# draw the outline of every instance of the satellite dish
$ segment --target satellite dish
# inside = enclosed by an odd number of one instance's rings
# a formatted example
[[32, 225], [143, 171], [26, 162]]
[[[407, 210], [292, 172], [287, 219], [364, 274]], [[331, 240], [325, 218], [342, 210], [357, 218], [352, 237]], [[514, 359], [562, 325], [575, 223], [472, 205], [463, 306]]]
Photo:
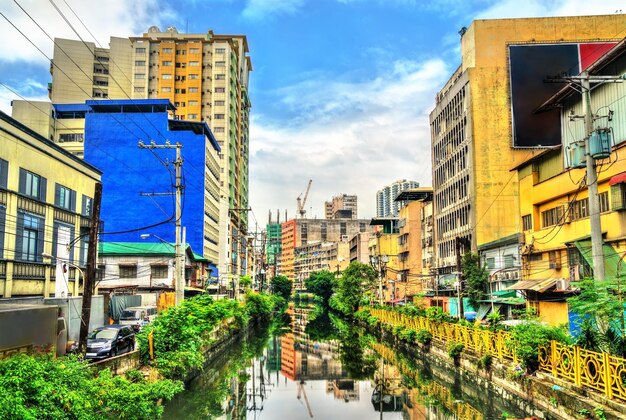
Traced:
[[159, 30], [158, 26], [150, 26], [148, 30], [148, 33], [156, 33], [160, 32], [160, 28]]

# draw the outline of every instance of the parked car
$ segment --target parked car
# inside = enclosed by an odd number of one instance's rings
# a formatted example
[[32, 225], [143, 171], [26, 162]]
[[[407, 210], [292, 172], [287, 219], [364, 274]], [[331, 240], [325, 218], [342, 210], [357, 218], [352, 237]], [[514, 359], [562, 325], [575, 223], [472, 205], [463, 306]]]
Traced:
[[131, 325], [136, 333], [137, 332], [145, 325], [154, 320], [157, 315], [157, 306], [138, 306], [136, 307], [129, 307], [124, 310], [121, 315], [119, 324], [124, 325]]
[[124, 353], [133, 351], [135, 347], [135, 335], [131, 325], [108, 325], [97, 328], [90, 333], [87, 338], [87, 351], [85, 355], [85, 359], [102, 359]]

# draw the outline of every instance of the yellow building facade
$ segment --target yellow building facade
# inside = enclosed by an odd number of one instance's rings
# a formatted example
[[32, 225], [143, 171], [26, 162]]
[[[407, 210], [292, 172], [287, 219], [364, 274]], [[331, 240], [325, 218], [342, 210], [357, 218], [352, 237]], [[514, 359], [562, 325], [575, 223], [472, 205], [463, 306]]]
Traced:
[[521, 232], [517, 178], [509, 170], [534, 154], [527, 149], [513, 148], [509, 56], [509, 44], [565, 43], [580, 40], [589, 41], [616, 41], [623, 32], [625, 19], [621, 13], [617, 15], [491, 20], [477, 20], [461, 31], [461, 47], [462, 63], [436, 97], [436, 106], [430, 116], [432, 144], [436, 266], [441, 274], [453, 272], [456, 259], [455, 240], [460, 237], [467, 245], [463, 251], [477, 249], [481, 245]]
[[[37, 296], [50, 297], [61, 289], [65, 295], [78, 296], [81, 287], [80, 272], [74, 266], [85, 267], [88, 241], [88, 235], [95, 185], [102, 179], [100, 171], [36, 133], [7, 115], [0, 113], [0, 217], [0, 296], [6, 298], [21, 296]], [[59, 277], [55, 259], [44, 259], [43, 252], [60, 258], [67, 253], [68, 265], [61, 276], [65, 284], [56, 284], [55, 279]]]

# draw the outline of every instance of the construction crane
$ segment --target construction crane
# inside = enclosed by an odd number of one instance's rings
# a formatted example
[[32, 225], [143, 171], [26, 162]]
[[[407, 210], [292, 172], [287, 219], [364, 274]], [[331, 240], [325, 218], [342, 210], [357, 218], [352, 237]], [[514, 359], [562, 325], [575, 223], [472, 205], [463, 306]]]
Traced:
[[305, 400], [308, 413], [311, 418], [313, 418], [313, 415], [305, 389], [304, 390], [305, 383], [302, 379], [298, 384], [297, 399], [301, 401], [301, 397], [303, 394]]
[[298, 196], [297, 201], [297, 210], [300, 216], [300, 218], [304, 218], [306, 213], [305, 205], [312, 182], [311, 178], [308, 183], [307, 187], [304, 193], [304, 196], [301, 200], [302, 194], [302, 193]]

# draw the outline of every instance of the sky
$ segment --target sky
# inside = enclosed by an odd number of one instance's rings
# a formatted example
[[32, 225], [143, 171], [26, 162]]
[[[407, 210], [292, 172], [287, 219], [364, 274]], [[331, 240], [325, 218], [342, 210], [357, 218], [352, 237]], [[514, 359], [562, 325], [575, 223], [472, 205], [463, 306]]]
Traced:
[[[399, 179], [415, 180], [423, 186], [431, 186], [430, 130], [428, 119], [436, 94], [460, 63], [460, 29], [476, 19], [611, 14], [626, 8], [623, 0], [459, 0], [422, 1], [416, 0], [81, 0], [0, 0], [0, 110], [9, 113], [12, 99], [47, 100], [47, 83], [51, 82], [49, 67], [54, 37], [78, 39], [76, 32], [85, 40], [107, 47], [110, 36], [140, 36], [153, 24], [163, 29], [173, 25], [182, 33], [243, 34], [247, 36], [253, 68], [249, 89], [252, 105], [250, 129], [250, 184], [251, 228], [266, 225], [270, 208], [274, 218], [279, 208], [282, 221], [286, 210], [290, 219], [296, 214], [296, 199], [306, 188], [309, 178], [313, 181], [306, 205], [307, 217], [324, 217], [324, 202], [341, 193], [358, 195], [359, 218], [375, 217], [375, 195], [377, 190]], [[66, 22], [56, 8], [65, 14]]]

